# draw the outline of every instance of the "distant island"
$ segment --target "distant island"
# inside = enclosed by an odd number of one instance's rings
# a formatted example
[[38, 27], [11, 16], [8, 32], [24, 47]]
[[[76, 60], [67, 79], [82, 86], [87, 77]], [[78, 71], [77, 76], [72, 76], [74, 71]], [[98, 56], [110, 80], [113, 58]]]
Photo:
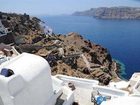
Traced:
[[79, 16], [89, 16], [101, 19], [140, 19], [140, 7], [100, 7], [98, 8], [92, 8], [89, 10], [78, 12], [73, 13], [72, 15]]

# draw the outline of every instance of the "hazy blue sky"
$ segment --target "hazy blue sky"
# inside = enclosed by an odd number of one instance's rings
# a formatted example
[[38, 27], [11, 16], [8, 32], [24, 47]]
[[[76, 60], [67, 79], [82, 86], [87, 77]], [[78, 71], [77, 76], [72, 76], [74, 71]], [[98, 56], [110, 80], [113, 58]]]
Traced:
[[97, 7], [108, 6], [106, 7], [115, 6], [127, 6], [140, 7], [140, 0], [0, 0], [0, 11], [9, 12], [26, 13], [33, 15], [52, 15], [65, 14], [69, 14], [75, 11], [85, 10], [93, 7]]

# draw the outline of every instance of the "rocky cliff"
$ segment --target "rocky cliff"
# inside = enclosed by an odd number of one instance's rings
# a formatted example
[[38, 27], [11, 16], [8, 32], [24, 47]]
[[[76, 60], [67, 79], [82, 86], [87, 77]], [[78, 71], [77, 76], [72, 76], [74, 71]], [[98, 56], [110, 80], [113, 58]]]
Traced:
[[84, 39], [82, 36], [77, 33], [73, 33], [73, 32], [66, 35], [62, 35], [50, 34], [45, 33], [40, 25], [41, 20], [37, 18], [33, 17], [30, 17], [30, 16], [26, 14], [22, 15], [12, 14], [1, 13], [0, 17], [3, 22], [4, 26], [8, 25], [10, 30], [12, 30], [11, 34], [13, 35], [14, 39], [13, 43], [19, 52], [27, 52], [39, 55], [45, 58], [49, 63], [51, 67], [52, 73], [53, 75], [57, 74], [61, 74], [79, 77], [83, 78], [98, 79], [101, 83], [106, 84], [108, 84], [110, 80], [114, 79], [118, 79], [118, 77], [116, 73], [118, 69], [118, 64], [114, 61], [113, 61], [111, 56], [107, 49], [103, 47], [100, 45], [93, 43], [89, 40]]
[[76, 12], [72, 15], [83, 16], [90, 16], [102, 19], [140, 19], [140, 8], [128, 7], [111, 7], [109, 8], [105, 7], [102, 7], [98, 8], [92, 8], [89, 10], [88, 10], [81, 12]]

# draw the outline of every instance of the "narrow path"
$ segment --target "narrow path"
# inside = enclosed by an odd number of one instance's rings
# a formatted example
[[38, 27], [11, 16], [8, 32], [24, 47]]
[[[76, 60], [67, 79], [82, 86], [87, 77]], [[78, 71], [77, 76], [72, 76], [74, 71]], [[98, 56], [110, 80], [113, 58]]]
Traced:
[[90, 69], [90, 64], [87, 59], [84, 55], [85, 54], [81, 54], [81, 56], [86, 64], [87, 67], [90, 71], [91, 67]]

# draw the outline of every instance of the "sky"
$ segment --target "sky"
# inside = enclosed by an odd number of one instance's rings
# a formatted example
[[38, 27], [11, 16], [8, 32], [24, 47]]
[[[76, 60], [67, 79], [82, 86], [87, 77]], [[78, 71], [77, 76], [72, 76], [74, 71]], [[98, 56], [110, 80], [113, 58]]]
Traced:
[[32, 15], [57, 15], [66, 14], [70, 14], [76, 11], [80, 11], [87, 10], [91, 8], [102, 7], [122, 6], [140, 7], [140, 0], [0, 0], [0, 11], [5, 12], [26, 13]]

